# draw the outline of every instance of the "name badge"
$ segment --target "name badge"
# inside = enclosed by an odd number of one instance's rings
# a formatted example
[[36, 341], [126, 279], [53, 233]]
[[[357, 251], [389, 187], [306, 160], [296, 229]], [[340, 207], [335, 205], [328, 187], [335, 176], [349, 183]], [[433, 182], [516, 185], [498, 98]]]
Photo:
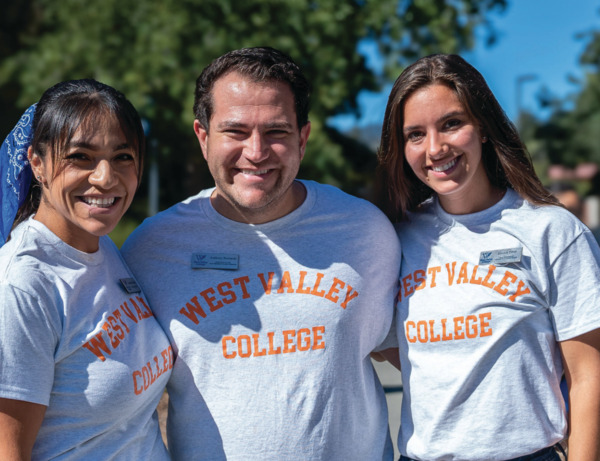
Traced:
[[141, 289], [137, 283], [133, 278], [122, 278], [124, 279], [120, 279], [120, 282], [124, 288], [127, 292], [128, 293], [137, 293], [141, 292]]
[[517, 263], [521, 261], [522, 255], [522, 247], [517, 248], [495, 250], [491, 251], [484, 251], [480, 253], [479, 265], [493, 264], [498, 265], [502, 265], [512, 263]]
[[239, 255], [234, 254], [212, 253], [192, 253], [191, 264], [192, 269], [212, 269], [235, 270], [239, 269]]

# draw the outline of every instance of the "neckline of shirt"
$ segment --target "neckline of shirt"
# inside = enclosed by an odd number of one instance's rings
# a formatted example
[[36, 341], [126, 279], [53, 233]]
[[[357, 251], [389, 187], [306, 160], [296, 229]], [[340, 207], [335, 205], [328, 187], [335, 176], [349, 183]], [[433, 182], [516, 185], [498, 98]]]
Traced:
[[100, 265], [104, 260], [104, 253], [103, 249], [104, 245], [104, 239], [109, 238], [105, 236], [100, 237], [98, 251], [91, 253], [84, 252], [69, 245], [62, 240], [42, 223], [30, 217], [26, 222], [27, 226], [36, 230], [44, 239], [48, 243], [53, 246], [55, 250], [59, 252], [66, 257], [77, 262], [89, 265]]
[[306, 192], [306, 196], [303, 203], [296, 209], [284, 216], [275, 220], [261, 224], [252, 224], [244, 223], [232, 220], [222, 215], [215, 210], [210, 201], [210, 197], [215, 188], [207, 189], [200, 194], [204, 200], [201, 200], [201, 206], [208, 219], [210, 219], [213, 223], [230, 231], [241, 233], [249, 233], [254, 234], [258, 232], [266, 232], [288, 227], [300, 221], [303, 216], [312, 208], [315, 203], [317, 198], [317, 194], [312, 181], [295, 179], [305, 186]]
[[436, 215], [441, 221], [449, 226], [456, 225], [470, 226], [486, 224], [500, 217], [501, 212], [505, 209], [513, 206], [520, 197], [513, 189], [507, 188], [506, 192], [502, 198], [496, 203], [487, 209], [474, 213], [458, 215], [446, 212], [442, 207], [437, 196], [434, 199], [434, 211]]

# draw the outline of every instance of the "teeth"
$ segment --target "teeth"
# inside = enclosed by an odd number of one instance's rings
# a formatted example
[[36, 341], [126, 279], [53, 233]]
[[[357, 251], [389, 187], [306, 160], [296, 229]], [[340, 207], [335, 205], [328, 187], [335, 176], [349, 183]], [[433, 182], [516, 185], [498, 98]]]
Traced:
[[98, 198], [86, 197], [82, 197], [82, 200], [87, 204], [91, 206], [99, 207], [104, 208], [111, 206], [114, 203], [115, 199], [114, 197], [110, 198]]
[[438, 166], [433, 166], [432, 169], [435, 172], [443, 172], [451, 168], [457, 163], [458, 159], [459, 158], [455, 158], [448, 163], [444, 165]]
[[262, 175], [268, 173], [269, 170], [267, 169], [263, 170], [242, 170], [240, 171], [244, 174], [251, 175]]

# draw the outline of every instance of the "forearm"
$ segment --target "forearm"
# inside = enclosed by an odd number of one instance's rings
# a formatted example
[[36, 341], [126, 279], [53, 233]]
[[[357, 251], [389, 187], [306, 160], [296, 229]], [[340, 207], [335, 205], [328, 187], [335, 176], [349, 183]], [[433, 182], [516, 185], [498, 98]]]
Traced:
[[561, 342], [560, 344], [569, 392], [569, 461], [600, 461], [600, 329], [596, 329], [573, 339]]
[[24, 433], [23, 429], [15, 420], [0, 411], [0, 459], [4, 461], [25, 461], [31, 459], [31, 451], [33, 443], [29, 441]]
[[382, 362], [387, 360], [389, 362], [396, 368], [399, 370], [401, 369], [400, 364], [399, 353], [398, 348], [391, 348], [387, 349], [377, 352], [371, 353], [371, 357], [377, 361]]
[[587, 379], [580, 382], [572, 383], [569, 393], [569, 454], [569, 461], [600, 461], [600, 380]]

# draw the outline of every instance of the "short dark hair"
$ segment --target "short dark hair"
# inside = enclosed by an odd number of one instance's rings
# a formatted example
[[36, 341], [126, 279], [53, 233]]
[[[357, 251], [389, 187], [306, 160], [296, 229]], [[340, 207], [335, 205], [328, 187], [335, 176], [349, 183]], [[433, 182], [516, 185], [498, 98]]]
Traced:
[[535, 172], [530, 156], [515, 127], [506, 115], [482, 76], [477, 70], [458, 55], [438, 54], [422, 58], [405, 69], [395, 82], [388, 100], [383, 125], [379, 153], [379, 173], [387, 193], [387, 214], [393, 219], [405, 217], [407, 211], [413, 211], [426, 199], [433, 195], [433, 190], [417, 178], [405, 159], [403, 130], [404, 118], [404, 107], [407, 99], [419, 89], [436, 84], [444, 85], [453, 90], [471, 118], [479, 125], [482, 135], [489, 139], [483, 144], [482, 161], [491, 184], [501, 188], [511, 187], [523, 197], [538, 205], [559, 204], [544, 187]]
[[[134, 107], [121, 92], [107, 85], [92, 79], [80, 79], [61, 82], [46, 90], [37, 105], [33, 119], [31, 148], [43, 160], [50, 151], [53, 165], [59, 164], [72, 138], [79, 127], [92, 130], [109, 117], [116, 117], [128, 143], [138, 155], [138, 186], [141, 179], [145, 149], [145, 138], [142, 124], [138, 113]], [[26, 200], [18, 212], [13, 227], [37, 211], [40, 202], [41, 194], [39, 186], [34, 179]]]
[[310, 94], [310, 85], [297, 64], [287, 55], [275, 49], [268, 47], [254, 47], [230, 51], [216, 59], [202, 71], [196, 82], [194, 109], [195, 117], [208, 132], [213, 109], [212, 90], [216, 81], [220, 78], [232, 72], [236, 72], [256, 82], [277, 81], [287, 83], [294, 97], [298, 128], [300, 129], [308, 123], [308, 118]]

